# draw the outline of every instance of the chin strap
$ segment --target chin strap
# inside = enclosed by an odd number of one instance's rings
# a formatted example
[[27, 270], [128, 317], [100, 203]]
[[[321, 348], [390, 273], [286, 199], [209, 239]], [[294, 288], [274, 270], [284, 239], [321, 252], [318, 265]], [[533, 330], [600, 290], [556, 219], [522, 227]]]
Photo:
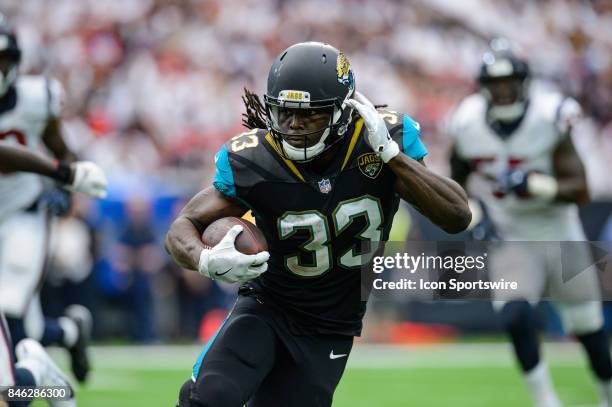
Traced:
[[310, 147], [304, 148], [298, 148], [291, 145], [284, 140], [282, 142], [282, 146], [287, 156], [290, 160], [301, 162], [305, 162], [309, 161], [313, 159], [320, 154], [325, 150], [325, 141], [330, 134], [330, 130], [331, 129], [327, 128], [319, 140], [316, 144]]
[[516, 102], [510, 105], [496, 106], [495, 105], [490, 108], [488, 113], [491, 118], [503, 122], [511, 122], [521, 117], [524, 113], [526, 104], [523, 102]]
[[[331, 133], [331, 130], [342, 117], [347, 106], [344, 102], [342, 105], [343, 109], [335, 109], [330, 124], [326, 129], [317, 143], [311, 147], [303, 148], [297, 148], [282, 140], [282, 146], [285, 153], [290, 160], [300, 162], [308, 162], [314, 159], [329, 147], [325, 143]], [[346, 132], [350, 123], [350, 119], [347, 123], [338, 126], [337, 134], [341, 136]], [[349, 119], [352, 115], [353, 109], [349, 107], [348, 114]], [[335, 140], [331, 143], [334, 144]]]

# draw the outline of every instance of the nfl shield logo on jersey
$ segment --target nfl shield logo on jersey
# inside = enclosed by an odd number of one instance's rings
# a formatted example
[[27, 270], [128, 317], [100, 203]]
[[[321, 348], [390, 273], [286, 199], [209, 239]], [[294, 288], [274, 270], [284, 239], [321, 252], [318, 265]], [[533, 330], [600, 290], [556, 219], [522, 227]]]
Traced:
[[318, 183], [319, 188], [321, 192], [322, 193], [326, 194], [330, 192], [332, 188], [331, 183], [329, 179], [326, 178], [321, 180]]

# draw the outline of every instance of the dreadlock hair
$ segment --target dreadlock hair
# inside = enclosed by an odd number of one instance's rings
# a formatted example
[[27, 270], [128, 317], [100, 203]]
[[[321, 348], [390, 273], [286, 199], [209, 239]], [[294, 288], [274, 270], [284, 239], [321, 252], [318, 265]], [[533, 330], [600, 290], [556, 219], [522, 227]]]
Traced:
[[246, 88], [244, 88], [244, 94], [242, 99], [247, 112], [242, 114], [242, 124], [249, 129], [255, 129], [253, 128], [263, 129], [267, 129], [266, 118], [266, 110], [258, 95], [250, 91]]
[[[266, 116], [266, 110], [258, 95], [250, 91], [246, 88], [244, 88], [244, 94], [242, 99], [247, 112], [242, 114], [242, 124], [248, 129], [267, 129]], [[375, 105], [376, 109], [384, 108], [389, 105], [384, 104], [382, 105]], [[357, 112], [353, 112], [354, 117], [357, 117]]]

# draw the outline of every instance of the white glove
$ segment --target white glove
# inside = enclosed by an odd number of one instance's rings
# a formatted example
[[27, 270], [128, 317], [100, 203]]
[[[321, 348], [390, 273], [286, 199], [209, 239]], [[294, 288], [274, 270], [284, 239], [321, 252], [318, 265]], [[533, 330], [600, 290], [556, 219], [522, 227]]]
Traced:
[[391, 137], [382, 116], [377, 111], [372, 103], [361, 93], [355, 92], [354, 98], [347, 101], [349, 105], [358, 111], [360, 116], [364, 119], [365, 125], [368, 131], [367, 140], [369, 145], [385, 164], [399, 154], [400, 150], [398, 145]]
[[79, 161], [72, 164], [71, 168], [73, 172], [73, 182], [65, 187], [69, 190], [83, 193], [96, 198], [105, 198], [107, 194], [107, 179], [102, 169], [96, 163], [85, 161]]
[[254, 255], [247, 255], [240, 252], [234, 246], [236, 237], [243, 231], [243, 226], [234, 225], [227, 233], [219, 243], [210, 249], [203, 249], [200, 255], [198, 270], [200, 274], [215, 280], [221, 280], [229, 283], [242, 282], [255, 278], [267, 270], [267, 262], [270, 256], [267, 251], [260, 252]]

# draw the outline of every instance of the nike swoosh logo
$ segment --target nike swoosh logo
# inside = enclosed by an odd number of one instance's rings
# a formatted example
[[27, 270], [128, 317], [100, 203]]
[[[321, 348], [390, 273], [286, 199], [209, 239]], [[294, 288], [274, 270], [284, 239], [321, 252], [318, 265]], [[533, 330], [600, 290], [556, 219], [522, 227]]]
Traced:
[[346, 354], [334, 354], [332, 349], [332, 351], [330, 353], [329, 358], [332, 360], [340, 358], [345, 357], [348, 355]]
[[221, 276], [227, 274], [228, 272], [232, 270], [232, 268], [229, 269], [222, 273], [216, 272], [215, 273], [216, 276]]

